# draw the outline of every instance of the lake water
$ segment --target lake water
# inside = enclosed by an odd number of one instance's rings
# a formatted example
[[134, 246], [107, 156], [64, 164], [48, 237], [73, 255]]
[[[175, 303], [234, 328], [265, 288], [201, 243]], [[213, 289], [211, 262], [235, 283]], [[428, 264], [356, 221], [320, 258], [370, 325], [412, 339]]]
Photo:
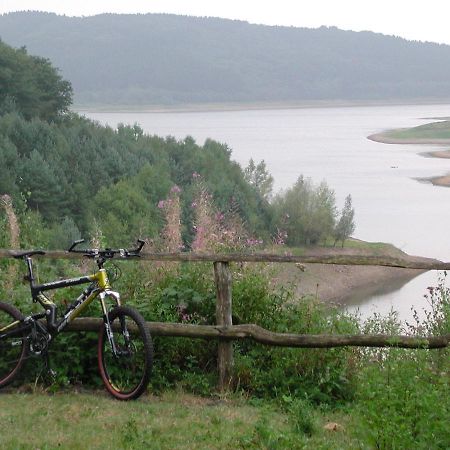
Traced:
[[[450, 188], [440, 187], [415, 180], [450, 173], [450, 160], [426, 157], [420, 154], [440, 147], [405, 145], [392, 145], [376, 143], [367, 139], [368, 135], [392, 128], [416, 126], [432, 120], [423, 118], [450, 116], [450, 105], [403, 105], [399, 106], [369, 106], [206, 112], [104, 112], [80, 111], [88, 117], [113, 127], [120, 123], [131, 124], [138, 123], [147, 133], [163, 136], [170, 135], [182, 140], [189, 134], [201, 145], [207, 137], [226, 143], [232, 150], [232, 157], [244, 167], [252, 157], [255, 161], [264, 160], [275, 181], [275, 190], [289, 188], [301, 174], [318, 183], [324, 179], [335, 191], [339, 207], [343, 206], [345, 196], [351, 193], [356, 214], [356, 229], [354, 236], [363, 240], [389, 242], [411, 254], [436, 258], [446, 261], [450, 260]], [[400, 312], [402, 318], [408, 318], [412, 304], [421, 309], [424, 305], [423, 295], [427, 286], [437, 284], [437, 273], [429, 272], [414, 279], [403, 286], [385, 286], [368, 298], [352, 298], [350, 302], [359, 307], [365, 316], [374, 310], [384, 313], [392, 307]]]

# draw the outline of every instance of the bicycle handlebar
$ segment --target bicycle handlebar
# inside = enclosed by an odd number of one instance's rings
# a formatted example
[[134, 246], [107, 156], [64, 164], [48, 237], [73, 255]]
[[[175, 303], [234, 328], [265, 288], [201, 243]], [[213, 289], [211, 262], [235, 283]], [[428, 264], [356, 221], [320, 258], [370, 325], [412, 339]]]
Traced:
[[93, 258], [98, 257], [109, 258], [113, 258], [118, 254], [121, 258], [134, 257], [140, 257], [139, 252], [140, 253], [146, 242], [138, 238], [136, 248], [131, 250], [125, 249], [112, 249], [108, 248], [104, 249], [75, 249], [75, 247], [86, 241], [83, 239], [79, 239], [81, 240], [74, 241], [68, 250], [68, 252], [76, 253], [80, 253], [87, 257], [91, 257]]
[[[74, 241], [68, 250], [68, 252], [72, 252], [75, 247], [79, 244], [84, 242], [85, 240], [83, 239], [78, 240]], [[74, 251], [77, 252], [79, 251]]]

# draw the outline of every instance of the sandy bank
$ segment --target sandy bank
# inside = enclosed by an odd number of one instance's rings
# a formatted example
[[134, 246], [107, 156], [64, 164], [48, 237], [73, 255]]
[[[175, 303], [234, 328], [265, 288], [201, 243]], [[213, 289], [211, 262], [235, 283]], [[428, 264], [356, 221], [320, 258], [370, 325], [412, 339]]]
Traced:
[[[388, 144], [399, 144], [422, 145], [450, 145], [450, 139], [443, 139], [421, 138], [398, 138], [390, 136], [388, 133], [379, 133], [368, 136], [368, 139], [376, 142]], [[399, 131], [404, 129], [398, 129]]]
[[439, 151], [427, 152], [422, 155], [426, 156], [433, 157], [437, 158], [450, 159], [450, 150], [443, 150]]
[[418, 181], [421, 181], [428, 182], [436, 186], [446, 187], [450, 187], [450, 174], [447, 175], [434, 177], [418, 179]]
[[[297, 296], [312, 295], [322, 301], [344, 304], [348, 298], [361, 293], [368, 297], [380, 292], [398, 289], [412, 279], [424, 272], [423, 270], [393, 268], [374, 266], [343, 266], [323, 264], [304, 264], [304, 271], [296, 265], [287, 264], [278, 272], [276, 282], [281, 284], [292, 283], [296, 286], [296, 292]], [[315, 254], [321, 252], [328, 255], [332, 254], [341, 255], [373, 255], [373, 251], [369, 249], [351, 248], [327, 248], [315, 248], [311, 251]], [[431, 261], [427, 258], [411, 256], [391, 246], [387, 246], [380, 254], [387, 256], [399, 257], [413, 261]]]
[[[450, 145], [450, 139], [415, 138], [410, 138], [406, 139], [391, 137], [388, 132], [384, 133], [379, 133], [368, 136], [368, 139], [376, 142], [388, 144], [399, 144], [422, 145]], [[446, 187], [450, 187], [450, 174], [445, 174], [447, 175], [425, 178], [417, 178], [418, 181], [424, 182], [428, 182], [436, 186]], [[440, 150], [438, 151], [434, 151], [421, 153], [423, 156], [446, 159], [450, 159], [450, 150]]]

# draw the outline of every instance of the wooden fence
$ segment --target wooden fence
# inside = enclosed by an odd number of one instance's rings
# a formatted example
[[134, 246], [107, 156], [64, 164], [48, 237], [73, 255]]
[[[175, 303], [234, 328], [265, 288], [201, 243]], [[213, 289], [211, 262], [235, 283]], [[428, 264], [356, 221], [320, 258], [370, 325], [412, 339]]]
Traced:
[[[276, 346], [312, 348], [324, 348], [348, 346], [412, 348], [419, 349], [435, 349], [448, 347], [450, 339], [450, 334], [442, 336], [424, 337], [397, 335], [319, 335], [280, 333], [275, 333], [253, 324], [232, 325], [232, 277], [229, 265], [232, 262], [296, 263], [305, 264], [313, 263], [343, 265], [368, 265], [422, 270], [450, 270], [450, 264], [432, 260], [411, 260], [389, 257], [367, 256], [323, 255], [291, 256], [262, 253], [236, 254], [159, 253], [142, 253], [140, 260], [163, 261], [212, 262], [217, 295], [216, 310], [216, 325], [199, 325], [172, 323], [149, 322], [152, 335], [209, 339], [218, 339], [218, 359], [219, 389], [226, 389], [230, 382], [233, 370], [233, 340], [244, 339], [251, 339], [263, 344]], [[67, 329], [69, 331], [97, 331], [101, 324], [101, 318], [80, 318], [71, 323]], [[61, 251], [50, 251], [38, 258], [77, 259], [83, 255]], [[0, 258], [12, 257], [17, 253], [13, 250], [0, 249]]]

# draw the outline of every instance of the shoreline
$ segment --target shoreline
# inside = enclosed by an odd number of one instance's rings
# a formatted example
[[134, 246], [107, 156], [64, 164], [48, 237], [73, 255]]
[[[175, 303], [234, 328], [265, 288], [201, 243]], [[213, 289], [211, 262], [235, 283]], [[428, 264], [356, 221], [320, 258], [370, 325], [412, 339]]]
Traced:
[[399, 100], [338, 100], [285, 101], [271, 102], [229, 102], [207, 103], [193, 103], [169, 105], [164, 104], [132, 105], [128, 105], [124, 104], [120, 105], [92, 104], [74, 104], [72, 108], [74, 112], [82, 114], [83, 112], [98, 113], [170, 113], [221, 112], [263, 110], [293, 109], [328, 108], [384, 106], [419, 105], [433, 105], [450, 104], [450, 99], [440, 101], [435, 99], [420, 99], [403, 101]]
[[[368, 139], [375, 142], [387, 144], [413, 145], [450, 145], [450, 139], [428, 138], [398, 138], [389, 136], [389, 131], [382, 133], [378, 133], [367, 136], [367, 140]], [[407, 127], [402, 129], [397, 129], [394, 131], [407, 130]]]
[[[366, 139], [379, 143], [389, 144], [412, 145], [450, 145], [450, 139], [428, 138], [397, 138], [389, 136], [389, 130], [388, 132], [369, 135]], [[417, 181], [430, 183], [435, 186], [444, 187], [450, 187], [450, 173], [438, 176], [422, 178], [416, 178]], [[421, 155], [427, 157], [446, 159], [450, 159], [450, 149], [448, 150], [440, 150], [418, 153]], [[403, 129], [397, 129], [394, 131], [408, 130], [405, 128]]]
[[[326, 264], [304, 264], [303, 267], [287, 264], [276, 276], [275, 283], [293, 283], [296, 287], [295, 293], [297, 297], [309, 295], [323, 302], [345, 306], [353, 298], [357, 296], [368, 298], [374, 295], [379, 295], [382, 290], [384, 293], [398, 289], [411, 280], [427, 271], [424, 270], [377, 266], [349, 266]], [[339, 255], [374, 255], [374, 249], [369, 246], [358, 248], [346, 247], [342, 248], [328, 247], [318, 247], [306, 251], [305, 256], [310, 251], [316, 255], [321, 252], [328, 255], [332, 254]], [[379, 256], [386, 256], [399, 257], [412, 261], [437, 261], [430, 258], [411, 256], [391, 245], [387, 244], [376, 252]]]

